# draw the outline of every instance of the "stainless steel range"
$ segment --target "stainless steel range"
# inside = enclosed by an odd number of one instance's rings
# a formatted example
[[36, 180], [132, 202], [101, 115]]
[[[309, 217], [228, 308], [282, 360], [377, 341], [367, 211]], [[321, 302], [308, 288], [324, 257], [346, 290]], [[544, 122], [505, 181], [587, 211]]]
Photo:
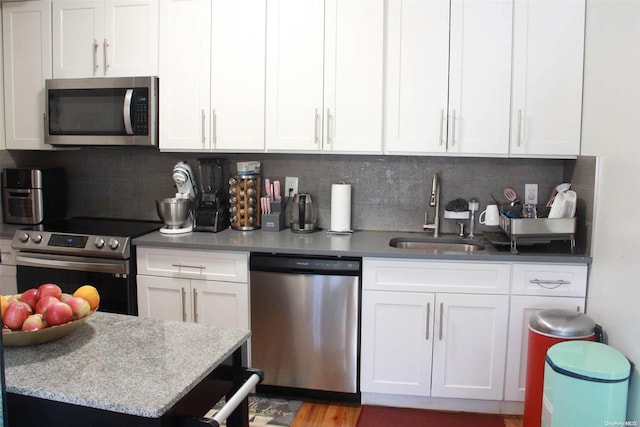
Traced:
[[64, 292], [71, 293], [84, 284], [91, 284], [97, 288], [101, 296], [100, 311], [137, 315], [137, 292], [135, 280], [135, 259], [132, 239], [159, 229], [162, 224], [157, 222], [117, 219], [80, 217], [50, 222], [16, 231], [11, 245], [17, 252], [16, 261], [18, 293], [36, 287], [43, 283], [57, 283]]

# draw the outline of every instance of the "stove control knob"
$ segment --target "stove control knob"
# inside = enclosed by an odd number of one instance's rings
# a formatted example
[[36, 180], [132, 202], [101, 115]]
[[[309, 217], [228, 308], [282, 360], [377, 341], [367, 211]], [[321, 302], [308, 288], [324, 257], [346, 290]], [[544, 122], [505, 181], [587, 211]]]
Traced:
[[97, 247], [95, 248], [101, 249], [105, 246], [105, 242], [103, 238], [97, 237], [94, 242], [94, 245]]
[[30, 236], [26, 233], [23, 233], [19, 236], [19, 240], [23, 243], [25, 243], [29, 240]]
[[37, 234], [33, 236], [32, 241], [37, 244], [41, 243], [43, 238], [42, 239], [42, 235], [38, 234]]
[[110, 240], [109, 245], [111, 249], [116, 250], [119, 246], [119, 241], [115, 239], [111, 239], [113, 240]]

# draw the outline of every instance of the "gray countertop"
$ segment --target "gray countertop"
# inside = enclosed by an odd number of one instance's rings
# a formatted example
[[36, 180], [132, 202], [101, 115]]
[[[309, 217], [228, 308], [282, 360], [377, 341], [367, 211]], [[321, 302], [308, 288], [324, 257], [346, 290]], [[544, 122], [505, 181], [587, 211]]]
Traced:
[[188, 323], [148, 319], [116, 314], [96, 312], [81, 327], [61, 339], [44, 344], [22, 347], [4, 347], [6, 384], [8, 392], [150, 418], [159, 418], [248, 339], [250, 333], [246, 330]]
[[27, 227], [28, 226], [22, 225], [16, 225], [0, 223], [0, 239], [5, 239], [12, 240], [14, 235], [17, 230]]
[[[277, 232], [260, 230], [242, 231], [228, 229], [218, 233], [204, 232], [194, 232], [173, 235], [156, 232], [134, 239], [133, 243], [138, 246], [207, 250], [259, 252], [311, 255], [402, 258], [483, 261], [562, 263], [591, 263], [591, 257], [584, 255], [571, 255], [567, 241], [563, 249], [558, 250], [556, 245], [548, 248], [538, 245], [533, 250], [519, 244], [520, 254], [511, 254], [507, 245], [501, 249], [488, 243], [485, 250], [459, 253], [439, 253], [417, 250], [400, 249], [389, 246], [390, 239], [397, 237], [424, 237], [430, 234], [422, 233], [376, 231], [356, 231], [350, 236], [330, 235], [321, 230], [313, 233], [305, 234], [294, 233], [287, 229]], [[456, 236], [442, 236], [443, 240], [456, 239]]]

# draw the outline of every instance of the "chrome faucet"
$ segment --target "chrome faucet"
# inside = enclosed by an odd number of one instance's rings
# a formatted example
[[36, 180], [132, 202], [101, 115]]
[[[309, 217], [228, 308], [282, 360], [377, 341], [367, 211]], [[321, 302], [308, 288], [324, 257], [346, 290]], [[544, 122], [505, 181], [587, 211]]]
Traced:
[[429, 207], [435, 207], [434, 223], [430, 224], [428, 222], [428, 208], [425, 212], [425, 223], [423, 226], [423, 230], [433, 230], [433, 236], [437, 238], [439, 235], [439, 225], [440, 221], [439, 212], [440, 190], [439, 178], [437, 173], [434, 173], [433, 178], [432, 185], [432, 189], [429, 202]]

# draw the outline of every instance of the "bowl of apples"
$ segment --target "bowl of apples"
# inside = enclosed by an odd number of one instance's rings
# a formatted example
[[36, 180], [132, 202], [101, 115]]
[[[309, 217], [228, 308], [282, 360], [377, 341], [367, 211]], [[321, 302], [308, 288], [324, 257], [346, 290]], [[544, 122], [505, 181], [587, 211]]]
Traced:
[[24, 346], [45, 343], [58, 339], [72, 332], [81, 326], [98, 309], [99, 297], [96, 299], [97, 291], [90, 285], [82, 285], [73, 295], [63, 293], [58, 285], [51, 283], [45, 283], [36, 288], [30, 289], [20, 294], [8, 296], [0, 296], [3, 330], [3, 345], [8, 346]]

